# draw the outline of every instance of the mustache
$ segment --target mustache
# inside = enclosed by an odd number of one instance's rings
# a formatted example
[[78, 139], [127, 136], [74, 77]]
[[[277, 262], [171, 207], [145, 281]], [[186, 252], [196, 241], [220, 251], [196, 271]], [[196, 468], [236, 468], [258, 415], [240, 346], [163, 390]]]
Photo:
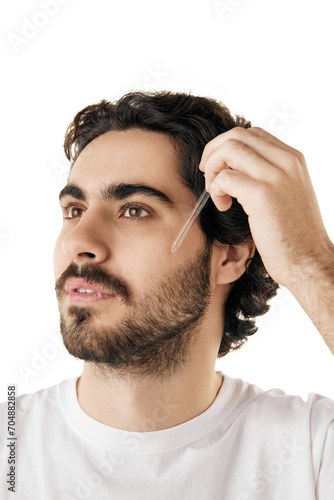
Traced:
[[76, 264], [72, 262], [56, 281], [55, 286], [57, 297], [59, 297], [64, 290], [66, 282], [68, 279], [73, 277], [85, 279], [89, 282], [104, 286], [103, 287], [107, 293], [119, 295], [126, 303], [130, 303], [130, 295], [127, 284], [120, 278], [114, 275], [112, 275], [104, 269], [98, 266], [90, 264], [84, 264], [81, 268]]

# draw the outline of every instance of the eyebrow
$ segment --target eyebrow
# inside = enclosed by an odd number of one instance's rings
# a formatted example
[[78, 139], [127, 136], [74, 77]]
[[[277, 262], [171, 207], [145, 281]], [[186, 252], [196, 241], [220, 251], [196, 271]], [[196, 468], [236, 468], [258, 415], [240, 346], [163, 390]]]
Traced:
[[[156, 199], [170, 208], [174, 208], [175, 204], [165, 193], [145, 184], [131, 184], [121, 183], [119, 184], [111, 184], [101, 189], [99, 196], [99, 198], [105, 201], [122, 200], [135, 194], [141, 194], [147, 197]], [[71, 196], [79, 200], [87, 202], [88, 196], [85, 190], [73, 183], [69, 183], [59, 192], [59, 202], [66, 196]]]

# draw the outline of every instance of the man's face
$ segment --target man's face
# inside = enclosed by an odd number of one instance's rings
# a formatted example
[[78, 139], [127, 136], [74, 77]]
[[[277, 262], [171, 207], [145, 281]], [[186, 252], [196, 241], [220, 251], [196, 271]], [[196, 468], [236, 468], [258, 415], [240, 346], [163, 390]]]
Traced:
[[195, 196], [182, 183], [176, 168], [178, 159], [175, 151], [166, 135], [135, 129], [124, 131], [113, 131], [102, 135], [90, 143], [80, 155], [73, 167], [68, 184], [63, 191], [61, 202], [65, 219], [55, 247], [54, 265], [56, 281], [56, 290], [60, 313], [60, 324], [65, 346], [75, 356], [125, 374], [131, 372], [140, 375], [172, 371], [186, 361], [188, 351], [208, 307], [211, 295], [210, 264], [211, 251], [206, 246], [204, 236], [197, 222], [178, 251], [172, 255], [170, 248], [196, 201]]

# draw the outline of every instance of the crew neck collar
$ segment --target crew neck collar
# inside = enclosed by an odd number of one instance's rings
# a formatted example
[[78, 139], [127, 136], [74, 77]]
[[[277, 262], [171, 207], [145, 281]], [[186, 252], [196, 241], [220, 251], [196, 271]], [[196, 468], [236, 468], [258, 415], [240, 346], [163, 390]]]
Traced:
[[59, 387], [59, 395], [63, 412], [69, 424], [75, 432], [80, 434], [82, 438], [103, 447], [112, 448], [123, 453], [142, 454], [159, 453], [170, 450], [191, 442], [210, 432], [218, 423], [224, 420], [226, 425], [230, 424], [228, 414], [238, 393], [237, 386], [238, 379], [233, 379], [220, 371], [216, 372], [224, 377], [221, 387], [213, 403], [201, 414], [186, 422], [167, 429], [148, 432], [132, 432], [111, 427], [95, 420], [85, 413], [79, 405], [76, 388], [79, 377], [62, 382]]

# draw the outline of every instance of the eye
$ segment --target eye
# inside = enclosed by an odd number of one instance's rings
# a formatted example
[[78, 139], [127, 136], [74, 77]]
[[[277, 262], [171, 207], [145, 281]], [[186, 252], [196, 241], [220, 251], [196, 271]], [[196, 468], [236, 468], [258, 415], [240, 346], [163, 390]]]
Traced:
[[64, 217], [65, 220], [69, 220], [77, 218], [82, 216], [85, 211], [79, 207], [73, 204], [70, 204], [65, 207], [64, 208], [64, 213], [67, 214], [69, 215]]
[[[122, 213], [123, 218], [133, 220], [141, 220], [147, 217], [151, 216], [151, 214], [141, 206], [137, 205], [127, 205], [127, 207], [122, 207], [123, 212]], [[128, 208], [125, 210], [124, 212], [124, 208]]]

